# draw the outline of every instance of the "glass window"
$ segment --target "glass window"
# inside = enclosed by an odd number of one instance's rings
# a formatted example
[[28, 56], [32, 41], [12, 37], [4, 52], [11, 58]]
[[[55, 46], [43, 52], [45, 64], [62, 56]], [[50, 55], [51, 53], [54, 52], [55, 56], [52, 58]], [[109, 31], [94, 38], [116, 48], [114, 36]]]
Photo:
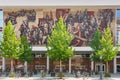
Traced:
[[0, 11], [0, 27], [3, 27], [3, 12], [1, 8]]
[[35, 58], [45, 58], [47, 56], [44, 54], [35, 54]]
[[120, 9], [117, 9], [116, 13], [116, 17], [119, 18], [120, 18]]
[[[61, 66], [57, 65], [56, 64], [55, 69], [60, 69], [60, 67]], [[65, 69], [65, 65], [62, 65], [62, 69]]]

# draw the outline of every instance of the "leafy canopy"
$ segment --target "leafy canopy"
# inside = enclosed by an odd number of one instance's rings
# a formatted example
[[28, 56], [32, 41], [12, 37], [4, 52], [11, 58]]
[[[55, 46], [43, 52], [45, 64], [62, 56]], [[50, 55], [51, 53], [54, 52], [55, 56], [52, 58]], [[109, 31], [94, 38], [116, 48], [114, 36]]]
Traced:
[[4, 28], [3, 34], [3, 38], [1, 42], [0, 40], [0, 50], [4, 53], [0, 54], [0, 56], [6, 57], [4, 58], [18, 59], [19, 59], [19, 57], [23, 52], [24, 51], [22, 46], [20, 49], [20, 46], [21, 42], [20, 38], [17, 38], [16, 33], [15, 35], [14, 29], [11, 22], [10, 21], [6, 24], [8, 25]]
[[74, 51], [72, 47], [69, 46], [72, 40], [72, 38], [71, 34], [67, 31], [65, 23], [63, 22], [63, 18], [60, 18], [58, 22], [55, 26], [55, 27], [52, 31], [52, 32], [51, 36], [48, 36], [48, 42], [47, 49], [48, 57], [49, 55], [50, 59], [60, 61], [60, 60], [63, 61], [68, 59], [72, 57], [73, 55], [73, 51]]
[[90, 47], [95, 51], [92, 51], [91, 56], [91, 60], [94, 61], [99, 61], [100, 59], [100, 54], [97, 52], [102, 49], [101, 48], [100, 40], [102, 36], [101, 37], [101, 33], [99, 29], [97, 29], [94, 34], [94, 38], [92, 42], [90, 43]]
[[113, 59], [115, 56], [116, 58], [116, 56], [118, 52], [118, 47], [114, 47], [114, 45], [112, 35], [110, 28], [111, 27], [107, 27], [104, 31], [104, 33], [101, 40], [100, 41], [101, 47], [102, 49], [97, 52], [103, 57], [101, 58], [105, 61], [109, 61]]
[[21, 40], [21, 46], [23, 46], [24, 50], [23, 54], [20, 55], [20, 60], [27, 61], [29, 63], [33, 60], [32, 49], [32, 48], [28, 42], [26, 36], [22, 35]]

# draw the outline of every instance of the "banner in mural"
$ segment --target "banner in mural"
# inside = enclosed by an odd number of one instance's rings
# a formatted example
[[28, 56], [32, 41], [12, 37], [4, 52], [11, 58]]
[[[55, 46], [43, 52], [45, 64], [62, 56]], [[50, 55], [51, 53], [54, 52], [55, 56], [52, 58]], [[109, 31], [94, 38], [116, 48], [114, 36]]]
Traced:
[[72, 8], [53, 8], [47, 7], [49, 8], [27, 9], [5, 9], [4, 14], [4, 25], [6, 25], [9, 20], [11, 21], [14, 26], [15, 31], [18, 37], [19, 36], [26, 35], [27, 38], [30, 44], [34, 45], [45, 46], [47, 43], [47, 36], [50, 35], [51, 35], [51, 30], [54, 29], [54, 25], [58, 20], [60, 16], [62, 16], [66, 24], [67, 30], [73, 35], [73, 39], [70, 45], [75, 46], [89, 46], [90, 41], [94, 40], [93, 39], [95, 30], [98, 29], [102, 32], [108, 26], [110, 26], [113, 34], [113, 38], [114, 38], [115, 28], [115, 9], [90, 8], [92, 9], [76, 7]]

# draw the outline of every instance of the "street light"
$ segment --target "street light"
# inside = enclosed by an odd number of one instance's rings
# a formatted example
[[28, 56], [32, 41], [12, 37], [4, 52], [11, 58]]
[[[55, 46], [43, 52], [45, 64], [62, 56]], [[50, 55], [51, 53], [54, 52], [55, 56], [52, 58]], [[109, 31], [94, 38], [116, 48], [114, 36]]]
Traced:
[[103, 80], [103, 75], [102, 66], [103, 68], [102, 63], [102, 54], [100, 57], [100, 64], [101, 62], [100, 69], [100, 80]]

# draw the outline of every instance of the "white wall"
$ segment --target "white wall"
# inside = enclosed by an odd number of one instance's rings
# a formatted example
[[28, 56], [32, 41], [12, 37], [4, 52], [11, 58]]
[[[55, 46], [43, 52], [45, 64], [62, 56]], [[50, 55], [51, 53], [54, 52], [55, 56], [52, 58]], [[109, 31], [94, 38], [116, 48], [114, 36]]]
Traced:
[[119, 6], [120, 4], [120, 0], [0, 0], [0, 7], [5, 6], [109, 6], [107, 5], [112, 6]]

